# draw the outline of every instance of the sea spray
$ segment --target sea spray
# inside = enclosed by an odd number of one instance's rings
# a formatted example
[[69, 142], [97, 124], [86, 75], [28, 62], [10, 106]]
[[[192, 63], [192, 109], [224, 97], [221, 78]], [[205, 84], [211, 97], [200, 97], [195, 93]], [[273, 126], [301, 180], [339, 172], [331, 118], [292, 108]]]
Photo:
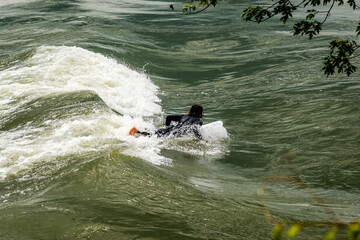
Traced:
[[163, 114], [158, 96], [158, 87], [144, 74], [131, 69], [115, 60], [79, 47], [53, 46], [38, 47], [30, 57], [10, 68], [0, 72], [0, 89], [2, 93], [0, 100], [3, 104], [0, 110], [2, 118], [0, 122], [0, 177], [4, 178], [10, 174], [17, 174], [32, 168], [37, 164], [44, 164], [56, 161], [60, 161], [70, 155], [82, 155], [97, 151], [118, 151], [127, 155], [141, 158], [154, 164], [171, 164], [171, 159], [161, 154], [161, 149], [165, 148], [196, 155], [210, 154], [214, 155], [225, 152], [222, 145], [216, 142], [227, 137], [226, 129], [220, 124], [211, 124], [211, 129], [205, 125], [202, 131], [205, 137], [204, 141], [195, 141], [190, 138], [175, 140], [159, 139], [155, 137], [143, 137], [135, 138], [127, 134], [131, 126], [138, 126], [151, 132], [160, 127], [154, 122], [161, 122]]
[[[2, 106], [0, 110], [1, 120], [0, 174], [2, 178], [30, 168], [35, 164], [54, 161], [62, 161], [58, 157], [74, 154], [83, 154], [90, 151], [99, 151], [110, 146], [128, 146], [128, 154], [158, 163], [158, 151], [155, 140], [145, 139], [146, 143], [140, 141], [132, 142], [127, 133], [129, 128], [136, 124], [144, 126], [150, 129], [154, 129], [151, 118], [162, 113], [157, 94], [158, 88], [146, 75], [133, 70], [124, 65], [102, 55], [77, 47], [64, 47], [45, 46], [38, 48], [31, 57], [10, 68], [0, 72], [0, 86]], [[122, 114], [116, 114], [109, 109], [113, 109]], [[147, 121], [142, 120], [147, 116]]]
[[1, 96], [4, 98], [26, 96], [30, 98], [38, 97], [51, 92], [58, 92], [82, 90], [91, 90], [96, 92], [108, 105], [121, 113], [133, 116], [149, 116], [161, 113], [160, 100], [157, 96], [157, 92], [158, 88], [146, 75], [131, 69], [126, 66], [115, 61], [115, 60], [79, 47], [53, 46], [44, 46], [38, 48], [35, 54], [24, 62], [0, 73], [0, 77], [1, 81], [0, 90], [6, 89], [8, 92], [8, 96]]

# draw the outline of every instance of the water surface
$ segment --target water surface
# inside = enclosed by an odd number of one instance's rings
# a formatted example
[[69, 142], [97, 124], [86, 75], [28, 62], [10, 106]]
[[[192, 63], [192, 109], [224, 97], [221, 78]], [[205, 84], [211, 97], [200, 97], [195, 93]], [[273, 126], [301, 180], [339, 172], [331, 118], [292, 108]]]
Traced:
[[[0, 211], [0, 239], [270, 239], [272, 226], [263, 215], [261, 204], [266, 204], [274, 219], [291, 219], [301, 221], [357, 221], [360, 217], [359, 140], [360, 88], [358, 74], [347, 77], [340, 75], [327, 78], [321, 71], [321, 61], [328, 52], [327, 46], [330, 39], [352, 37], [359, 17], [349, 11], [336, 8], [321, 35], [310, 41], [304, 37], [294, 37], [289, 33], [290, 25], [281, 25], [276, 19], [262, 24], [244, 23], [240, 18], [241, 10], [254, 1], [225, 1], [201, 15], [181, 16], [169, 11], [169, 1], [22, 0], [0, 2]], [[221, 120], [227, 132], [227, 139], [213, 131], [213, 137], [201, 141], [192, 138], [165, 140], [131, 137], [126, 134], [132, 126], [153, 130], [163, 125], [166, 114], [185, 113], [195, 103], [203, 105], [205, 110], [204, 124]], [[328, 229], [311, 228], [300, 231], [301, 239], [320, 239]], [[295, 178], [309, 187], [304, 190], [289, 182], [273, 182], [265, 186], [266, 181], [280, 176]]]

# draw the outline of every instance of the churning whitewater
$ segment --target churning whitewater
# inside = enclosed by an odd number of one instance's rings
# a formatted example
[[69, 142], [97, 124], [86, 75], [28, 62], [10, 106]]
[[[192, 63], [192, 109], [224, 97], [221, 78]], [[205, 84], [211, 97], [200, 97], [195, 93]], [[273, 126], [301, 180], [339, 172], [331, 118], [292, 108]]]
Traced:
[[[181, 10], [185, 1], [113, 0], [0, 0], [0, 240], [56, 239], [61, 240], [88, 239], [94, 240], [115, 239], [176, 239], [197, 240], [270, 239], [274, 225], [271, 219], [282, 222], [292, 219], [296, 222], [351, 223], [360, 219], [360, 173], [359, 74], [355, 73], [349, 77], [343, 74], [326, 77], [321, 70], [324, 57], [328, 55], [329, 42], [333, 39], [353, 38], [359, 18], [349, 6], [335, 6], [321, 34], [311, 39], [291, 36], [291, 25], [279, 24], [278, 19], [271, 19], [262, 24], [243, 22], [239, 16], [250, 6], [265, 4], [272, 1], [223, 1], [201, 13], [185, 16], [176, 14], [168, 6]], [[189, 136], [176, 139], [159, 139], [155, 137], [133, 137], [128, 134], [131, 127], [150, 132], [163, 127], [167, 115], [186, 114], [194, 103], [204, 107], [203, 125], [200, 130], [203, 140]], [[322, 239], [333, 227], [316, 228], [303, 226], [297, 238], [307, 240]], [[303, 21], [304, 14], [295, 14], [293, 22]], [[337, 238], [346, 239], [345, 229], [338, 231]]]
[[[177, 145], [162, 142], [155, 138], [134, 138], [128, 135], [129, 129], [135, 125], [146, 129], [153, 130], [160, 124], [163, 114], [158, 96], [159, 89], [144, 73], [140, 73], [105, 56], [78, 47], [54, 46], [43, 46], [33, 51], [30, 57], [21, 62], [16, 62], [14, 66], [0, 72], [1, 109], [0, 168], [0, 175], [3, 179], [9, 174], [15, 174], [41, 163], [56, 161], [62, 161], [60, 157], [76, 154], [85, 154], [92, 151], [98, 151], [109, 148], [121, 148], [122, 153], [142, 158], [155, 164], [169, 164], [172, 160], [159, 155], [161, 147], [173, 148], [178, 149]], [[226, 138], [227, 134], [221, 123], [214, 131], [214, 137], [218, 139]], [[207, 130], [206, 126], [203, 131], [204, 136], [209, 135]], [[217, 154], [216, 150], [208, 153]], [[211, 143], [206, 143], [212, 149]]]

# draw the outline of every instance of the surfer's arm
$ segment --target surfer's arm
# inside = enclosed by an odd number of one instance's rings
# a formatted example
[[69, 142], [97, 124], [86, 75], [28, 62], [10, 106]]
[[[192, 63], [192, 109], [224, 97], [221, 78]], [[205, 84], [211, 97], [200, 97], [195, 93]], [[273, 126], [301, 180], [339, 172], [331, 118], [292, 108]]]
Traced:
[[166, 117], [166, 121], [165, 125], [168, 126], [170, 125], [171, 121], [178, 121], [176, 122], [180, 121], [180, 120], [183, 115], [169, 115]]
[[201, 140], [202, 138], [203, 140], [203, 138], [200, 132], [200, 127], [202, 126], [203, 122], [199, 119], [197, 123], [193, 129], [193, 132], [196, 137]]
[[194, 128], [194, 132], [193, 130], [195, 136], [199, 139], [201, 139], [199, 140], [203, 139], [202, 134], [201, 136], [200, 132], [198, 128]]

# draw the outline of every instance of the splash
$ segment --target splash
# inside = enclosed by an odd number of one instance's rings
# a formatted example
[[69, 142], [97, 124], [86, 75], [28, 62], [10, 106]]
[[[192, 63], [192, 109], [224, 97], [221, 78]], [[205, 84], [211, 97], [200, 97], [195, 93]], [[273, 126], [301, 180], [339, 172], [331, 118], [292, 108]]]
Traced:
[[[143, 158], [156, 164], [163, 162], [164, 158], [157, 154], [158, 150], [154, 141], [149, 139], [135, 142], [127, 134], [129, 128], [134, 125], [141, 125], [150, 129], [154, 128], [151, 118], [162, 114], [160, 100], [157, 96], [158, 88], [145, 74], [138, 72], [105, 56], [77, 47], [65, 47], [44, 46], [37, 49], [32, 56], [20, 62], [15, 66], [0, 72], [0, 117], [0, 177], [4, 178], [10, 174], [14, 174], [30, 168], [37, 164], [56, 161], [61, 161], [70, 155], [83, 155], [90, 152], [101, 151], [107, 148], [118, 149], [125, 147], [129, 155]], [[110, 108], [116, 110], [119, 114], [115, 114]]]
[[0, 72], [0, 118], [0, 178], [5, 178], [10, 175], [33, 169], [38, 165], [58, 162], [57, 167], [69, 164], [66, 159], [79, 158], [90, 153], [116, 151], [126, 155], [140, 158], [155, 164], [170, 164], [172, 160], [160, 154], [163, 148], [168, 148], [197, 155], [209, 154], [214, 155], [225, 151], [219, 147], [218, 142], [227, 137], [227, 133], [221, 121], [203, 126], [201, 130], [205, 140], [201, 143], [184, 139], [170, 141], [158, 139], [154, 136], [134, 138], [127, 133], [132, 126], [138, 126], [152, 132], [158, 127], [153, 123], [161, 121], [163, 115], [158, 96], [158, 87], [144, 74], [131, 69], [115, 60], [79, 47], [53, 46], [44, 46], [35, 50], [33, 54], [12, 67]]
[[28, 59], [22, 64], [1, 72], [0, 77], [1, 81], [0, 90], [8, 94], [1, 96], [1, 101], [11, 98], [17, 98], [25, 96], [32, 99], [53, 92], [91, 90], [95, 92], [105, 101], [107, 105], [125, 115], [138, 116], [150, 116], [161, 112], [161, 108], [158, 104], [161, 100], [156, 96], [158, 88], [146, 75], [133, 70], [122, 64], [120, 64], [113, 59], [104, 56], [78, 47], [69, 47], [63, 46], [59, 47], [49, 46], [45, 46], [37, 49], [34, 55]]

